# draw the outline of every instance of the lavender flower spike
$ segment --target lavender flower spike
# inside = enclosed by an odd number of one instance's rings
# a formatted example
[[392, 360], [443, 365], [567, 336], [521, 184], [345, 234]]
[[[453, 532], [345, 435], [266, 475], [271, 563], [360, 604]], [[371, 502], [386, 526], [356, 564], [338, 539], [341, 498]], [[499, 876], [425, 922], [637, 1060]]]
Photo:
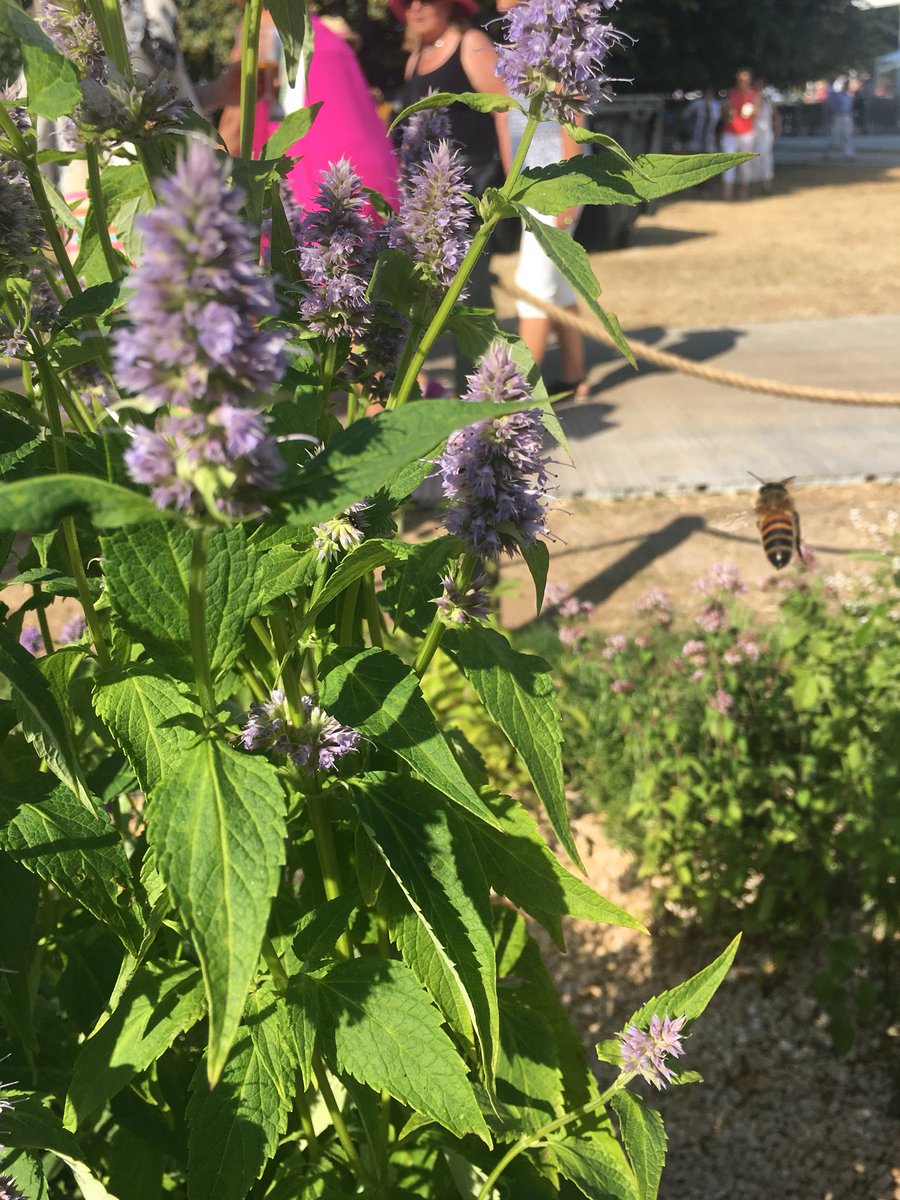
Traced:
[[621, 1052], [622, 1070], [627, 1073], [638, 1073], [660, 1091], [673, 1079], [673, 1074], [666, 1064], [667, 1057], [678, 1058], [684, 1053], [681, 1032], [685, 1022], [685, 1016], [672, 1019], [667, 1016], [662, 1020], [654, 1013], [647, 1033], [630, 1024], [620, 1036], [622, 1040]]
[[604, 19], [606, 11], [614, 7], [616, 0], [527, 0], [507, 11], [507, 44], [497, 47], [498, 59], [496, 74], [505, 81], [510, 92], [528, 100], [537, 95], [543, 96], [543, 105], [561, 120], [570, 120], [577, 111], [591, 112], [602, 97], [608, 96], [611, 79], [604, 71], [603, 64], [609, 52], [628, 38]]
[[279, 381], [284, 369], [283, 334], [262, 329], [259, 321], [278, 312], [272, 278], [260, 270], [249, 229], [237, 215], [243, 196], [228, 183], [211, 147], [193, 140], [172, 176], [158, 183], [160, 206], [139, 221], [144, 237], [144, 257], [132, 276], [127, 312], [131, 325], [117, 334], [114, 351], [119, 383], [139, 396], [146, 411], [154, 411], [167, 404], [187, 406], [200, 401], [207, 410], [221, 403], [260, 405], [260, 399]]
[[463, 593], [450, 575], [442, 579], [442, 595], [432, 601], [439, 608], [443, 622], [449, 624], [467, 625], [470, 620], [486, 620], [490, 612], [490, 602], [487, 590], [488, 580], [486, 575], [482, 573], [472, 579], [467, 589]]
[[[543, 456], [543, 432], [538, 409], [480, 421], [452, 434], [437, 464], [444, 494], [450, 502], [444, 523], [448, 531], [463, 538], [478, 557], [497, 562], [502, 552], [512, 555], [533, 545], [539, 534], [548, 535], [545, 517], [548, 504], [546, 460]], [[465, 399], [476, 401], [495, 400], [527, 401], [531, 395], [524, 377], [514, 364], [504, 343], [498, 341], [490, 348], [471, 377]]]
[[404, 250], [411, 256], [420, 275], [435, 292], [442, 294], [453, 280], [470, 244], [469, 225], [472, 215], [471, 207], [465, 196], [464, 170], [448, 143], [442, 140], [430, 148], [423, 163], [409, 174], [401, 203], [399, 216], [389, 228], [389, 245]]
[[241, 742], [246, 750], [267, 749], [286, 756], [311, 775], [317, 770], [326, 771], [334, 770], [339, 758], [358, 749], [361, 739], [357, 731], [342, 724], [316, 705], [312, 697], [304, 696], [301, 700], [304, 723], [299, 726], [292, 725], [284, 692], [276, 688], [269, 701], [252, 707], [241, 733]]

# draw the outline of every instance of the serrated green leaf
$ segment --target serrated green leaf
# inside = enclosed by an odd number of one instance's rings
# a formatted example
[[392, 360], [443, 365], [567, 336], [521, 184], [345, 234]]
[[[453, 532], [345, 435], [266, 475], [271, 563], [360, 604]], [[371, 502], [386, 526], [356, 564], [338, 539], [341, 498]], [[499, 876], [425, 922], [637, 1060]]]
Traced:
[[324, 450], [299, 473], [296, 484], [282, 494], [285, 520], [292, 526], [307, 526], [335, 517], [354, 503], [371, 497], [394, 481], [403, 469], [431, 455], [453, 431], [489, 416], [495, 418], [527, 408], [527, 404], [472, 403], [468, 401], [440, 399], [409, 403], [401, 408], [358, 420], [335, 436]]
[[431, 623], [435, 610], [433, 602], [441, 593], [441, 578], [446, 572], [446, 565], [462, 551], [462, 543], [455, 536], [445, 535], [407, 546], [403, 559], [389, 565], [384, 574], [385, 592], [394, 623], [414, 635], [421, 635]]
[[37, 1150], [52, 1153], [70, 1168], [85, 1200], [118, 1200], [111, 1195], [86, 1163], [78, 1141], [49, 1109], [44, 1108], [32, 1097], [19, 1097], [14, 1093], [5, 1093], [4, 1097], [12, 1101], [14, 1105], [3, 1114], [3, 1134], [5, 1145], [16, 1150]]
[[371, 538], [352, 548], [339, 562], [325, 584], [315, 602], [306, 612], [302, 628], [307, 628], [319, 613], [351, 584], [379, 567], [393, 561], [395, 557], [405, 557], [408, 549], [404, 543], [388, 539]]
[[[193, 678], [188, 609], [192, 533], [184, 528], [159, 524], [147, 529], [122, 530], [101, 539], [108, 598], [125, 629], [164, 660]], [[241, 526], [211, 536], [208, 546], [205, 597], [207, 646], [214, 676], [226, 671], [241, 653], [243, 631], [259, 604], [255, 591], [258, 552], [247, 544], [246, 533]]]
[[157, 962], [141, 966], [125, 990], [110, 1017], [82, 1046], [75, 1061], [66, 1102], [64, 1125], [73, 1130], [90, 1115], [103, 1107], [137, 1075], [143, 1072], [169, 1049], [177, 1036], [193, 1026], [200, 1019], [205, 1007], [201, 973], [190, 964]]
[[200, 958], [210, 1011], [208, 1070], [211, 1083], [219, 1079], [237, 1030], [259, 958], [261, 946], [284, 858], [285, 798], [275, 769], [262, 759], [244, 755], [216, 741], [207, 740], [185, 752], [176, 769], [160, 784], [149, 808], [148, 831], [160, 873], [165, 880]]
[[323, 102], [318, 101], [311, 105], [299, 108], [289, 113], [269, 137], [262, 149], [261, 158], [277, 158], [289, 151], [292, 146], [306, 135], [312, 126]]
[[611, 1098], [611, 1105], [618, 1119], [621, 1138], [637, 1182], [638, 1200], [656, 1200], [662, 1173], [665, 1162], [667, 1141], [662, 1119], [659, 1113], [647, 1107], [639, 1097], [628, 1091], [622, 1091]]
[[625, 1024], [646, 1028], [652, 1016], [656, 1014], [663, 1018], [667, 1015], [671, 1017], [683, 1016], [691, 1023], [703, 1012], [725, 978], [736, 954], [741, 938], [739, 933], [712, 963], [683, 983], [654, 997], [633, 1014]]
[[302, 963], [316, 963], [333, 955], [338, 940], [347, 929], [350, 918], [359, 904], [359, 893], [349, 892], [328, 901], [301, 917], [292, 946], [294, 953]]
[[314, 581], [321, 567], [315, 547], [301, 551], [288, 544], [274, 546], [265, 552], [258, 563], [254, 588], [255, 604], [259, 611], [272, 601], [284, 595], [293, 593], [300, 587], [307, 586]]
[[20, 1151], [13, 1153], [0, 1155], [0, 1171], [4, 1177], [12, 1180], [26, 1200], [48, 1200], [49, 1192], [41, 1156], [38, 1152]]
[[6, 626], [0, 626], [0, 673], [11, 683], [17, 714], [22, 724], [24, 735], [58, 778], [74, 792], [80, 802], [89, 810], [94, 809], [94, 803], [87, 790], [80, 761], [69, 729], [50, 686], [33, 658], [14, 638]]
[[541, 922], [562, 948], [559, 918], [566, 916], [648, 932], [642, 923], [602, 896], [563, 866], [544, 841], [533, 819], [521, 804], [509, 797], [497, 796], [489, 804], [503, 831], [479, 830], [476, 848], [489, 882], [495, 890]]
[[39, 477], [0, 485], [0, 530], [28, 531], [33, 533], [55, 531], [64, 516], [84, 514], [99, 528], [114, 529], [136, 524], [157, 523], [164, 519], [174, 519], [172, 514], [159, 509], [145, 496], [108, 482], [86, 476], [61, 474]]
[[545, 542], [537, 541], [530, 547], [523, 550], [522, 555], [531, 574], [535, 589], [536, 605], [536, 611], [539, 616], [541, 610], [549, 568], [549, 551]]
[[294, 1058], [306, 1089], [314, 1083], [313, 1060], [320, 1026], [319, 1007], [319, 988], [310, 977], [302, 973], [291, 979], [285, 999], [292, 1039]]
[[264, 984], [249, 996], [244, 1022], [217, 1086], [211, 1091], [201, 1065], [195, 1075], [186, 1114], [189, 1130], [187, 1200], [243, 1200], [275, 1151], [286, 1126], [293, 1099], [297, 1068], [290, 1050], [292, 1037], [287, 1010], [270, 984]]
[[75, 900], [111, 929], [132, 953], [136, 953], [142, 938], [142, 924], [134, 897], [130, 870], [120, 838], [107, 818], [87, 811], [67, 787], [43, 776], [5, 788], [0, 800], [0, 847], [18, 862]]
[[166, 774], [173, 769], [182, 754], [197, 741], [197, 720], [201, 712], [196, 704], [185, 696], [174, 680], [154, 673], [149, 668], [134, 666], [121, 673], [106, 673], [98, 678], [93, 693], [95, 711], [109, 730], [115, 742], [125, 754], [144, 792], [150, 795]]
[[623, 1150], [612, 1134], [602, 1129], [580, 1137], [571, 1136], [548, 1142], [548, 1148], [561, 1174], [578, 1188], [590, 1200], [601, 1197], [605, 1200], [639, 1200], [637, 1181]]
[[11, 0], [0, 0], [0, 23], [19, 44], [27, 87], [27, 103], [29, 110], [41, 116], [53, 119], [69, 114], [81, 98], [77, 73], [73, 64], [61, 54], [39, 25]]
[[264, 0], [264, 7], [270, 12], [280, 37], [284, 51], [288, 85], [293, 86], [296, 80], [300, 64], [304, 62], [307, 73], [314, 46], [314, 32], [307, 8], [305, 0]]
[[118, 299], [121, 285], [119, 281], [111, 281], [86, 288], [83, 292], [67, 300], [60, 309], [59, 320], [65, 324], [83, 316], [101, 316], [115, 305]]
[[599, 320], [615, 345], [631, 364], [636, 367], [636, 362], [615, 315], [604, 310], [597, 299], [601, 291], [586, 251], [564, 231], [543, 222], [523, 204], [515, 202], [514, 206], [528, 229], [533, 233], [540, 247], [583, 298], [592, 312]]
[[486, 1081], [492, 1087], [498, 1049], [499, 1017], [489, 889], [464, 820], [455, 818], [439, 794], [419, 781], [378, 773], [351, 787], [351, 795], [361, 820], [437, 951], [478, 1033]]
[[638, 155], [633, 167], [611, 155], [581, 155], [556, 164], [523, 172], [513, 198], [541, 213], [555, 215], [577, 205], [640, 204], [695, 186], [753, 156], [745, 154], [675, 155], [661, 154]]
[[13, 417], [6, 413], [0, 411], [0, 476], [6, 477], [11, 474], [18, 464], [27, 459], [42, 445], [42, 439], [38, 432], [30, 425]]
[[516, 1118], [516, 1131], [533, 1132], [562, 1113], [563, 1102], [562, 1076], [557, 1060], [553, 1036], [533, 1011], [518, 1003], [515, 995], [501, 995], [500, 1053], [497, 1065], [497, 1098]]
[[321, 670], [320, 701], [323, 708], [340, 721], [371, 737], [410, 764], [427, 782], [481, 820], [495, 825], [495, 819], [466, 779], [423, 696], [415, 673], [393, 653], [373, 647], [361, 651], [349, 650], [335, 651], [324, 660]]
[[319, 1038], [323, 1056], [333, 1072], [349, 1074], [372, 1089], [384, 1088], [399, 1101], [430, 1117], [459, 1137], [472, 1132], [490, 1145], [490, 1137], [463, 1063], [441, 1025], [440, 1016], [407, 967], [395, 961], [364, 957], [338, 965], [307, 980], [318, 993], [320, 1019]]
[[514, 650], [504, 635], [471, 621], [465, 628], [445, 631], [442, 647], [456, 662], [491, 716], [502, 729], [523, 760], [553, 828], [572, 860], [580, 866], [580, 858], [569, 828], [561, 756], [561, 720], [555, 697], [556, 689], [549, 666], [543, 659]]
[[483, 93], [479, 92], [449, 93], [433, 92], [403, 109], [393, 121], [389, 131], [393, 131], [401, 122], [419, 110], [450, 106], [455, 103], [460, 103], [479, 112], [484, 113], [516, 109], [521, 112], [525, 111], [519, 101], [506, 93]]

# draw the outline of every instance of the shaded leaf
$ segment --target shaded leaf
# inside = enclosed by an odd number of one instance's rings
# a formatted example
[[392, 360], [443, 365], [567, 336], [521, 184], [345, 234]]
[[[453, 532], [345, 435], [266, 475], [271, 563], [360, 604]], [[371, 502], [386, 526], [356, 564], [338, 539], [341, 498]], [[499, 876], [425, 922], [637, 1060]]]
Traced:
[[84, 514], [99, 528], [117, 529], [130, 525], [176, 519], [174, 513], [161, 511], [145, 496], [114, 484], [87, 476], [62, 474], [53, 476], [44, 476], [0, 485], [0, 529], [33, 532], [48, 532], [56, 529], [64, 516]]
[[481, 113], [518, 109], [521, 113], [525, 111], [519, 101], [506, 93], [491, 93], [469, 92], [459, 93], [433, 92], [403, 109], [391, 124], [390, 131], [394, 130], [398, 124], [417, 111], [449, 106], [455, 103], [460, 103]]
[[667, 1141], [662, 1119], [659, 1113], [645, 1105], [641, 1098], [625, 1089], [611, 1098], [611, 1105], [619, 1121], [620, 1135], [637, 1181], [639, 1200], [656, 1200], [660, 1181], [665, 1162]]
[[276, 158], [289, 151], [291, 147], [308, 133], [322, 105], [323, 101], [318, 101], [311, 105], [299, 108], [287, 114], [281, 123], [270, 135], [261, 152], [262, 158]]
[[612, 1134], [602, 1129], [580, 1137], [571, 1136], [549, 1142], [548, 1147], [561, 1174], [570, 1181], [590, 1200], [601, 1197], [605, 1200], [639, 1200], [637, 1181], [621, 1146]]

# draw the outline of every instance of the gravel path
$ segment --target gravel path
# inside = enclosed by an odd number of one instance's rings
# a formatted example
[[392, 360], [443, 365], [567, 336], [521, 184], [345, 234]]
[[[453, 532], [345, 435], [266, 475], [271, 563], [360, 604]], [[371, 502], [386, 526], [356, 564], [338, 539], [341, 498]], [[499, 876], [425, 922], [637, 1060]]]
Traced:
[[[698, 1023], [688, 1043], [684, 1066], [702, 1073], [705, 1083], [667, 1092], [652, 1100], [664, 1114], [670, 1149], [661, 1192], [662, 1200], [900, 1200], [900, 1023], [885, 1031], [887, 1019], [858, 1035], [850, 1053], [840, 1058], [832, 1051], [824, 1022], [812, 998], [812, 982], [821, 965], [821, 948], [811, 944], [777, 973], [763, 948], [744, 943], [730, 975]], [[625, 930], [571, 921], [568, 928], [568, 953], [560, 956], [542, 936], [548, 964], [583, 1039], [589, 1046], [619, 1028], [641, 1002], [699, 970], [726, 944], [649, 939]], [[604, 895], [646, 921], [650, 911], [649, 886], [635, 883], [631, 858], [606, 842], [598, 818], [588, 814], [573, 824], [591, 883]]]

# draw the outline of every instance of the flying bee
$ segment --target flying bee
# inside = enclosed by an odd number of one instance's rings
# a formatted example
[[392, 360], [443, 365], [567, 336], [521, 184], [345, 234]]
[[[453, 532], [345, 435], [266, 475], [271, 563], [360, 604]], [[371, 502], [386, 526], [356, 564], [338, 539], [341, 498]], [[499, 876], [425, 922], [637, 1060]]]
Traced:
[[779, 570], [788, 565], [795, 553], [802, 559], [800, 539], [800, 520], [787, 486], [795, 477], [790, 477], [779, 482], [766, 482], [750, 472], [763, 485], [759, 488], [755, 506], [756, 518], [764, 552], [772, 565]]

